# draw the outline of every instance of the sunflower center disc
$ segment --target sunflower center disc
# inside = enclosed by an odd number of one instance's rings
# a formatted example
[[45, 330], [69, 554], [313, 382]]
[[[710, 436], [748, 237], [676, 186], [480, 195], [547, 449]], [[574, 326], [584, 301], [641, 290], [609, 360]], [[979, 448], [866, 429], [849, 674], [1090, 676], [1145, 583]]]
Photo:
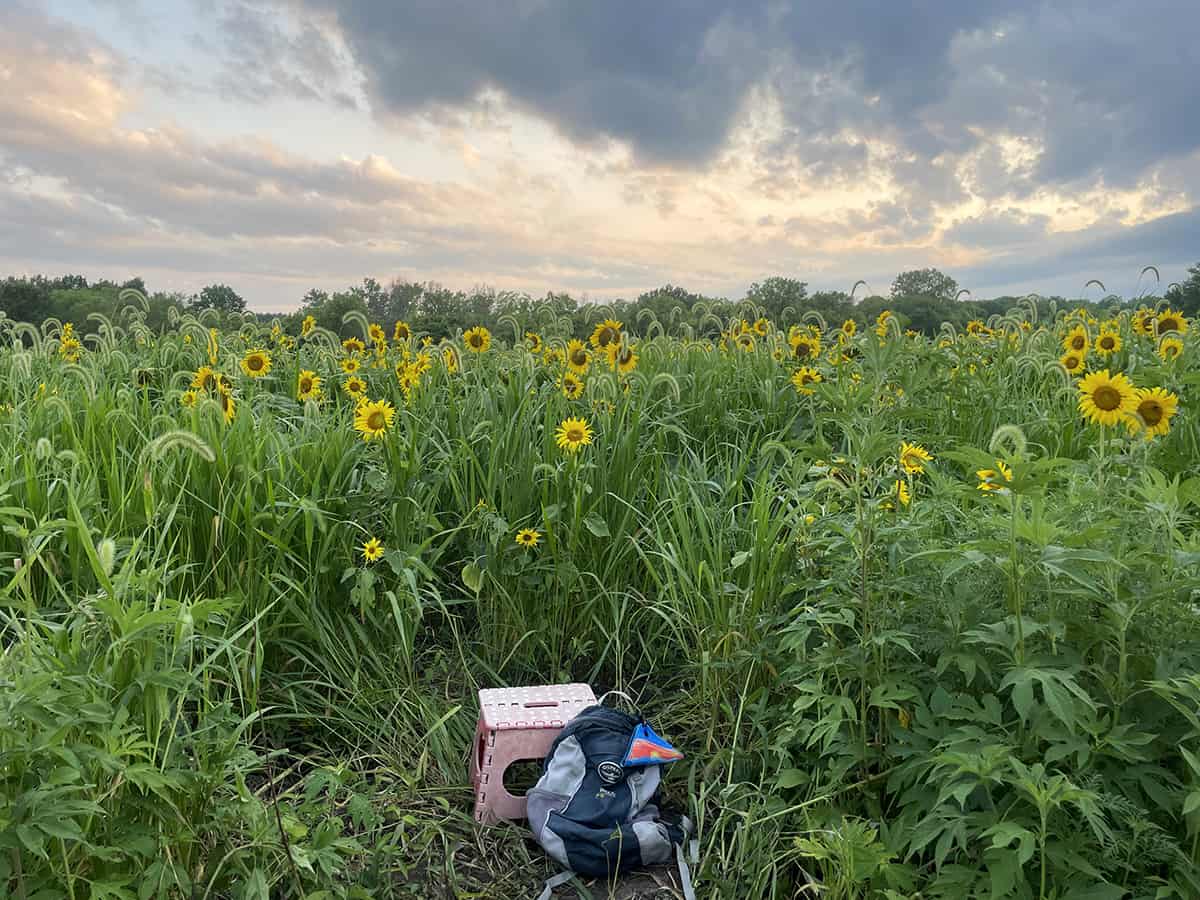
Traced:
[[1121, 395], [1116, 389], [1109, 386], [1102, 386], [1095, 391], [1094, 398], [1094, 402], [1099, 409], [1106, 411], [1111, 411], [1117, 409], [1121, 403]]
[[1139, 406], [1138, 413], [1145, 424], [1149, 427], [1153, 427], [1159, 424], [1163, 416], [1163, 408], [1156, 402], [1151, 401], [1143, 403]]
[[371, 429], [376, 431], [384, 429], [384, 416], [381, 412], [376, 412], [371, 414], [368, 420], [368, 425]]

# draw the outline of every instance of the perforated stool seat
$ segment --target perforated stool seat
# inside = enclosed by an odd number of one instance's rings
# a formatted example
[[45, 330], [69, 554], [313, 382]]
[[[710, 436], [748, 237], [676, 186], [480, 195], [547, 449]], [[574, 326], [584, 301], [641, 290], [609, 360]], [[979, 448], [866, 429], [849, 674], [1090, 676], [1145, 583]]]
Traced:
[[526, 817], [526, 798], [511, 795], [503, 785], [504, 772], [514, 761], [543, 760], [561, 729], [583, 709], [597, 702], [592, 689], [585, 683], [489, 689], [479, 690], [480, 713], [471, 760], [471, 779], [475, 792], [474, 818], [478, 823], [491, 824], [499, 820], [518, 820]]

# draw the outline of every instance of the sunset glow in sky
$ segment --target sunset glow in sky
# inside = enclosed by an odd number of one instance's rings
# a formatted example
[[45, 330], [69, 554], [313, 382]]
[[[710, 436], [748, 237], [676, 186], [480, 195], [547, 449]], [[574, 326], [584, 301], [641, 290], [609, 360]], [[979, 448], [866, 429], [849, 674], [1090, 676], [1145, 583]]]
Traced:
[[294, 308], [308, 287], [342, 288], [369, 275], [544, 293], [549, 289], [597, 298], [629, 297], [669, 281], [706, 294], [740, 296], [750, 282], [778, 273], [846, 291], [858, 277], [883, 294], [899, 269], [938, 265], [980, 296], [1033, 291], [1078, 295], [1090, 277], [1131, 295], [1143, 265], [1158, 265], [1165, 285], [1200, 259], [1200, 5], [1180, 2], [876, 2], [487, 0], [6, 0], [0, 17], [0, 274], [76, 272], [121, 280], [140, 273], [152, 289], [191, 291], [215, 280], [230, 283], [258, 310]]

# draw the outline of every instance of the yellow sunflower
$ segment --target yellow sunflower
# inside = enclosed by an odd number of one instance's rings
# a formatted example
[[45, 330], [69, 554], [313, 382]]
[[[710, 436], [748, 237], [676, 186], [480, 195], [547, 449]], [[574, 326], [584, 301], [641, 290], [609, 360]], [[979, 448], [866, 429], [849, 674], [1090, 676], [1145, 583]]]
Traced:
[[301, 324], [301, 337], [306, 337], [313, 331], [316, 326], [316, 319], [312, 314], [306, 315]]
[[1012, 481], [1013, 474], [1011, 469], [1002, 460], [995, 460], [996, 469], [982, 469], [975, 471], [979, 482], [976, 488], [983, 492], [994, 492], [1002, 490], [1006, 485], [1005, 483]]
[[639, 358], [635, 352], [633, 346], [627, 344], [623, 344], [618, 346], [610, 356], [610, 362], [617, 371], [622, 375], [627, 374], [635, 370], [638, 364]]
[[368, 334], [372, 342], [377, 345], [386, 344], [386, 334], [383, 328], [379, 324], [371, 323], [368, 328]]
[[1064, 350], [1083, 354], [1091, 343], [1084, 325], [1078, 324], [1068, 332], [1061, 342]]
[[581, 447], [591, 444], [593, 434], [585, 418], [568, 417], [561, 422], [556, 433], [556, 445], [568, 453], [576, 453]]
[[987, 334], [989, 330], [986, 324], [981, 320], [976, 319], [968, 322], [966, 329], [969, 334], [978, 336]]
[[533, 529], [521, 529], [516, 533], [515, 540], [516, 544], [526, 550], [532, 549], [537, 546], [541, 536], [539, 532]]
[[347, 357], [342, 359], [340, 363], [343, 373], [348, 374], [352, 374], [358, 372], [361, 367], [361, 361], [354, 357]]
[[364, 396], [367, 389], [367, 385], [365, 381], [357, 375], [353, 375], [344, 381], [342, 386], [345, 393], [352, 398], [356, 400]]
[[790, 380], [798, 394], [806, 395], [812, 395], [816, 392], [812, 385], [822, 382], [822, 377], [819, 371], [811, 367], [805, 366], [796, 370], [792, 375]]
[[297, 399], [302, 402], [310, 400], [319, 400], [322, 395], [322, 379], [311, 370], [302, 370], [299, 374], [297, 380]]
[[213, 371], [210, 366], [200, 366], [192, 378], [192, 386], [197, 389], [209, 391], [216, 390], [217, 382], [217, 373]]
[[222, 412], [224, 420], [227, 424], [232, 422], [236, 413], [236, 402], [231, 392], [219, 384], [217, 392], [217, 396]]
[[878, 316], [876, 322], [875, 332], [878, 337], [882, 339], [887, 337], [889, 330], [889, 323], [893, 316], [892, 311], [884, 309]]
[[1120, 335], [1115, 330], [1103, 329], [1100, 332], [1095, 341], [1095, 351], [1102, 356], [1107, 356], [1119, 351], [1122, 347], [1122, 341]]
[[765, 318], [760, 316], [753, 325], [753, 332], [759, 337], [765, 337], [768, 335], [770, 328], [770, 322]]
[[241, 361], [240, 365], [243, 372], [251, 378], [260, 378], [269, 373], [272, 364], [269, 353], [260, 349], [255, 349], [248, 352]]
[[906, 482], [901, 479], [896, 479], [895, 484], [896, 496], [901, 505], [907, 507], [911, 501], [911, 495]]
[[568, 371], [563, 374], [561, 381], [561, 390], [565, 397], [572, 400], [578, 399], [583, 395], [585, 387], [584, 381], [572, 372]]
[[180, 398], [181, 405], [186, 408], [191, 408], [195, 406], [198, 401], [199, 397], [196, 389], [189, 389], [182, 394]]
[[622, 342], [622, 323], [611, 319], [607, 319], [596, 325], [590, 338], [590, 343], [595, 349], [603, 351], [608, 349], [611, 344], [618, 344]]
[[536, 333], [531, 331], [524, 334], [529, 352], [536, 354], [540, 353], [543, 348], [543, 343], [541, 337]]
[[1136, 395], [1137, 401], [1136, 409], [1125, 419], [1129, 433], [1133, 435], [1143, 432], [1148, 441], [1159, 435], [1166, 435], [1170, 429], [1170, 420], [1176, 414], [1178, 407], [1178, 396], [1159, 387], [1139, 390]]
[[391, 427], [395, 413], [395, 407], [390, 403], [384, 400], [373, 401], [365, 400], [357, 408], [354, 421], [354, 428], [363, 435], [364, 442], [384, 437], [387, 431]]
[[369, 564], [373, 563], [381, 559], [384, 553], [384, 545], [378, 538], [372, 537], [363, 544], [360, 548], [362, 556], [365, 562]]
[[736, 346], [744, 352], [751, 352], [755, 350], [755, 339], [752, 330], [740, 333], [736, 339]]
[[925, 464], [933, 460], [932, 454], [919, 445], [903, 442], [900, 449], [899, 462], [901, 467], [907, 474], [918, 474], [924, 472]]
[[408, 341], [412, 335], [411, 329], [408, 323], [402, 320], [398, 320], [394, 323], [393, 336], [393, 340], [399, 342]]
[[1166, 309], [1158, 316], [1157, 323], [1157, 333], [1159, 336], [1170, 333], [1185, 334], [1188, 330], [1188, 323], [1182, 312], [1170, 309]]
[[1138, 402], [1136, 390], [1124, 374], [1110, 375], [1109, 369], [1091, 373], [1081, 380], [1078, 386], [1080, 393], [1079, 410], [1089, 420], [1095, 423], [1107, 426], [1116, 424], [1128, 415], [1136, 410]]
[[1171, 361], [1181, 356], [1184, 348], [1183, 342], [1177, 337], [1169, 336], [1163, 338], [1159, 343], [1157, 353], [1164, 361]]
[[490, 347], [492, 338], [489, 330], [483, 326], [476, 326], [464, 332], [463, 337], [466, 348], [470, 351], [476, 353], [482, 353], [487, 351]]
[[1147, 307], [1141, 307], [1132, 315], [1132, 326], [1135, 333], [1145, 336], [1154, 336], [1158, 317], [1157, 313], [1152, 309]]
[[1059, 360], [1068, 373], [1073, 374], [1078, 374], [1084, 370], [1086, 362], [1085, 354], [1074, 351], [1067, 351]]
[[443, 364], [448, 374], [453, 374], [457, 372], [459, 368], [459, 359], [457, 351], [451, 347], [444, 347], [442, 353]]
[[348, 354], [354, 354], [363, 352], [365, 348], [363, 341], [356, 337], [351, 337], [344, 340], [342, 344], [344, 351]]
[[543, 360], [547, 366], [562, 365], [565, 361], [565, 356], [564, 352], [561, 348], [551, 347], [547, 347], [543, 354]]
[[584, 343], [577, 339], [571, 339], [568, 344], [565, 358], [567, 364], [572, 371], [578, 374], [586, 373], [591, 358]]
[[842, 335], [850, 339], [856, 335], [858, 327], [856, 321], [853, 319], [846, 319], [842, 324], [840, 330]]
[[789, 344], [791, 348], [793, 358], [800, 361], [817, 360], [822, 351], [821, 341], [819, 337], [798, 331], [794, 331], [789, 337]]

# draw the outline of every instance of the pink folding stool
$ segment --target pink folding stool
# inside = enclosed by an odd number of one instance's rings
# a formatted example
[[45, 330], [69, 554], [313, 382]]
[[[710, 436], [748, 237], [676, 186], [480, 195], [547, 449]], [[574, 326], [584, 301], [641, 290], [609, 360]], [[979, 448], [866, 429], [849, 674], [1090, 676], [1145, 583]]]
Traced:
[[475, 792], [474, 818], [479, 823], [492, 824], [499, 820], [518, 820], [526, 817], [526, 798], [511, 795], [504, 787], [503, 776], [508, 766], [516, 761], [543, 760], [561, 729], [583, 709], [597, 702], [592, 689], [585, 683], [479, 690], [480, 713], [470, 765], [471, 779]]

